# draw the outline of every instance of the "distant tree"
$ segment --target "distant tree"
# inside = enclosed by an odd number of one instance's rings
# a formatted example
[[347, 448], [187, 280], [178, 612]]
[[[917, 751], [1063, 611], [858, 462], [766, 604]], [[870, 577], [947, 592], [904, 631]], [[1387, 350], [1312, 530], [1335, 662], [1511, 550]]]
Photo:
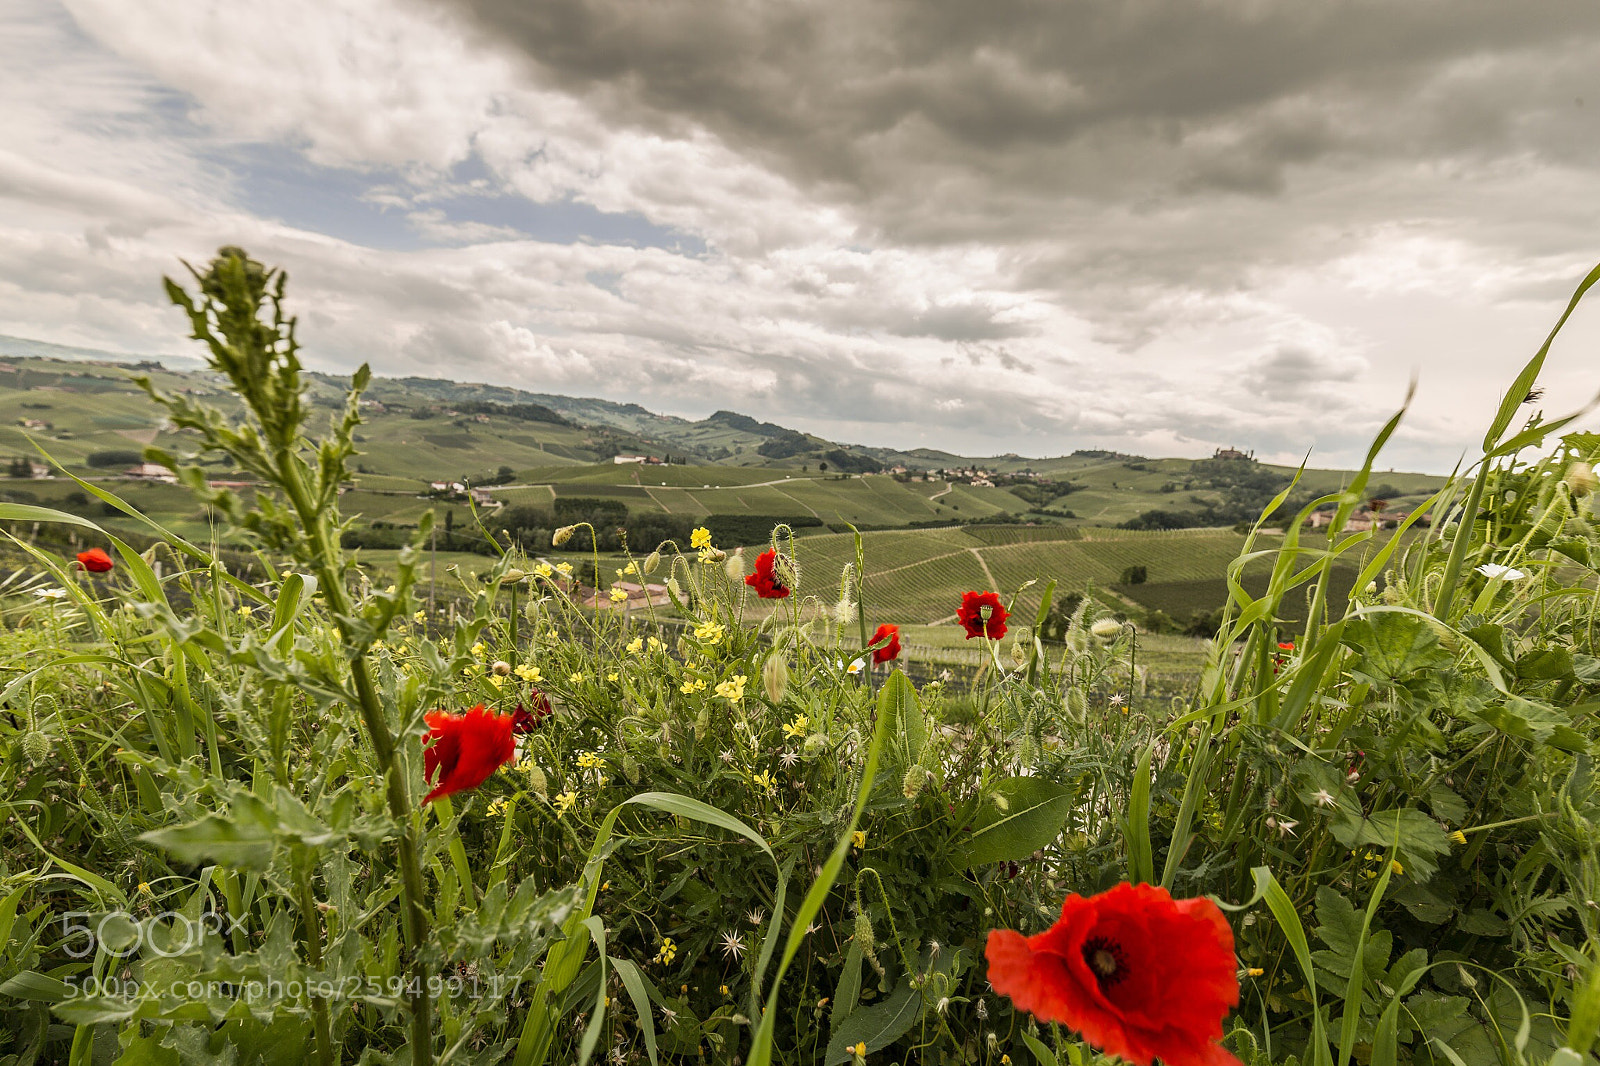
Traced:
[[1120, 583], [1126, 585], [1144, 584], [1148, 579], [1147, 566], [1140, 564], [1127, 566], [1122, 572], [1119, 579]]

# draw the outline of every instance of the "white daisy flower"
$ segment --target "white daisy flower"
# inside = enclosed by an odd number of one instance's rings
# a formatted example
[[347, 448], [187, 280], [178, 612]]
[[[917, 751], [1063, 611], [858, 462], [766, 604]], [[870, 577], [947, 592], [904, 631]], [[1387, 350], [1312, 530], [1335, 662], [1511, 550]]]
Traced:
[[1491, 579], [1517, 580], [1527, 577], [1526, 573], [1517, 569], [1494, 563], [1486, 563], [1477, 567], [1476, 571]]

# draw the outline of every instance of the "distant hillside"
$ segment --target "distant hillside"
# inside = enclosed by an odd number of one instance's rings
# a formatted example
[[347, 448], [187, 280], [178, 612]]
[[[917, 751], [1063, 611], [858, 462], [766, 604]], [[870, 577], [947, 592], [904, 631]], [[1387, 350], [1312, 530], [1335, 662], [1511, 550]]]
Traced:
[[[654, 413], [640, 405], [422, 377], [374, 378], [364, 400], [364, 423], [358, 434], [360, 483], [352, 504], [372, 521], [409, 525], [431, 501], [417, 498], [432, 482], [471, 482], [506, 504], [549, 508], [560, 498], [614, 499], [631, 513], [702, 519], [707, 515], [787, 517], [819, 527], [903, 528], [979, 521], [1152, 529], [1228, 526], [1253, 517], [1295, 472], [1244, 458], [1153, 459], [1093, 449], [1050, 458], [961, 456], [931, 449], [900, 451], [839, 443], [724, 409], [698, 421]], [[19, 471], [38, 458], [37, 444], [70, 469], [97, 477], [120, 476], [149, 444], [182, 453], [190, 439], [173, 433], [131, 379], [147, 372], [163, 390], [182, 391], [230, 407], [225, 381], [207, 370], [179, 368], [174, 359], [149, 360], [0, 336], [0, 454]], [[1403, 511], [1441, 482], [1435, 476], [1375, 472], [1370, 492]], [[336, 375], [309, 374], [310, 402], [334, 411], [347, 382]], [[1340, 470], [1309, 470], [1301, 476], [1301, 499], [1339, 489], [1351, 476]], [[166, 498], [168, 487], [145, 488], [152, 502]], [[174, 489], [172, 507], [187, 506]]]

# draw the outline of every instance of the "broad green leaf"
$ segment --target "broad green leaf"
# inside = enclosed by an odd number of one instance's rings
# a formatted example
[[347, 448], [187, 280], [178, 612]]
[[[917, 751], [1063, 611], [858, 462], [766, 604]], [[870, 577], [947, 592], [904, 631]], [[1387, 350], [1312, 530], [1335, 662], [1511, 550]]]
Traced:
[[976, 867], [1004, 861], [1019, 861], [1053, 842], [1061, 832], [1076, 803], [1077, 795], [1075, 790], [1040, 777], [1007, 777], [996, 782], [986, 797], [970, 836], [955, 850], [954, 861], [958, 868]]
[[850, 1061], [850, 1049], [863, 1042], [869, 1055], [889, 1046], [910, 1030], [920, 1016], [924, 1004], [908, 980], [902, 978], [893, 992], [882, 1002], [856, 1009], [834, 1031], [829, 1041], [825, 1064], [831, 1066]]

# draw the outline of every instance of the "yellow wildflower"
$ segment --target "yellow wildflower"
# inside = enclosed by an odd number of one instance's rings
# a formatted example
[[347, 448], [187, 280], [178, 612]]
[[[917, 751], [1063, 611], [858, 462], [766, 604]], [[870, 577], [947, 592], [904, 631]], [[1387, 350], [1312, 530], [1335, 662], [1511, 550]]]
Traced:
[[605, 765], [604, 761], [595, 753], [587, 751], [580, 751], [577, 756], [577, 764], [581, 769], [597, 768]]
[[691, 548], [699, 549], [707, 547], [711, 545], [711, 534], [708, 528], [704, 527], [697, 527], [691, 532], [690, 544]]
[[1259, 967], [1252, 967], [1247, 969], [1247, 975], [1250, 977], [1258, 977], [1264, 975], [1264, 969]]
[[553, 575], [554, 569], [549, 563], [541, 562], [535, 565], [534, 570], [535, 575], [541, 578], [548, 579]]
[[675, 957], [676, 953], [676, 943], [671, 937], [662, 937], [654, 962], [664, 965], [670, 965]]
[[477, 642], [470, 649], [472, 655], [477, 658], [482, 658], [485, 654], [487, 650], [486, 646], [481, 642]]
[[571, 685], [579, 685], [583, 683], [586, 677], [580, 672], [575, 672], [569, 676], [568, 680]]
[[608, 672], [606, 676], [609, 683], [610, 682], [615, 683], [619, 681], [620, 677], [619, 673], [615, 672]]
[[1401, 863], [1397, 860], [1392, 860], [1391, 863], [1392, 872], [1396, 875], [1404, 875], [1404, 869]]
[[620, 578], [637, 572], [637, 565], [633, 562], [629, 562], [626, 566], [616, 571], [617, 576]]
[[609, 592], [609, 598], [612, 603], [620, 603], [625, 602], [628, 598], [628, 593], [621, 588], [613, 587]]
[[809, 722], [807, 715], [799, 715], [791, 722], [784, 725], [783, 730], [786, 737], [795, 738], [805, 737]]
[[1450, 834], [1450, 839], [1455, 843], [1459, 845], [1467, 845], [1467, 839], [1464, 833], [1460, 830], [1456, 830]]
[[237, 608], [237, 613], [243, 617], [247, 617], [252, 614], [253, 608], [248, 605], [242, 605]]
[[631, 655], [637, 655], [641, 653], [643, 649], [643, 643], [642, 639], [636, 637], [625, 646], [625, 651]]
[[665, 647], [664, 643], [655, 636], [648, 637], [647, 645], [651, 651], [659, 650]]
[[573, 568], [571, 564], [566, 562], [562, 562], [555, 565], [555, 569], [564, 576], [570, 577], [572, 573]]
[[867, 835], [865, 831], [857, 830], [852, 833], [852, 843], [855, 848], [860, 849], [864, 849], [866, 842]]
[[696, 639], [715, 645], [721, 642], [725, 634], [724, 626], [716, 622], [707, 622], [699, 625], [694, 629], [693, 634]]
[[776, 791], [776, 780], [769, 770], [758, 774], [750, 774], [751, 783], [764, 790], [768, 795], [774, 795]]
[[527, 683], [535, 684], [542, 680], [542, 672], [538, 667], [526, 664], [520, 664], [514, 670], [516, 676]]
[[562, 815], [573, 806], [576, 800], [577, 796], [576, 792], [570, 790], [558, 794], [552, 799], [552, 804], [555, 808], [558, 815]]
[[426, 610], [418, 609], [413, 616], [413, 620], [417, 623], [422, 623], [426, 621]]
[[509, 810], [509, 800], [502, 798], [494, 801], [487, 807], [488, 813], [495, 815], [503, 815]]
[[497, 674], [489, 674], [486, 679], [498, 690], [502, 689], [504, 684], [504, 678]]
[[745, 685], [748, 679], [746, 675], [738, 674], [729, 679], [718, 684], [715, 691], [717, 695], [734, 703], [739, 703], [743, 699]]
[[706, 686], [706, 682], [698, 678], [689, 678], [680, 687], [680, 692], [687, 695], [704, 690]]

